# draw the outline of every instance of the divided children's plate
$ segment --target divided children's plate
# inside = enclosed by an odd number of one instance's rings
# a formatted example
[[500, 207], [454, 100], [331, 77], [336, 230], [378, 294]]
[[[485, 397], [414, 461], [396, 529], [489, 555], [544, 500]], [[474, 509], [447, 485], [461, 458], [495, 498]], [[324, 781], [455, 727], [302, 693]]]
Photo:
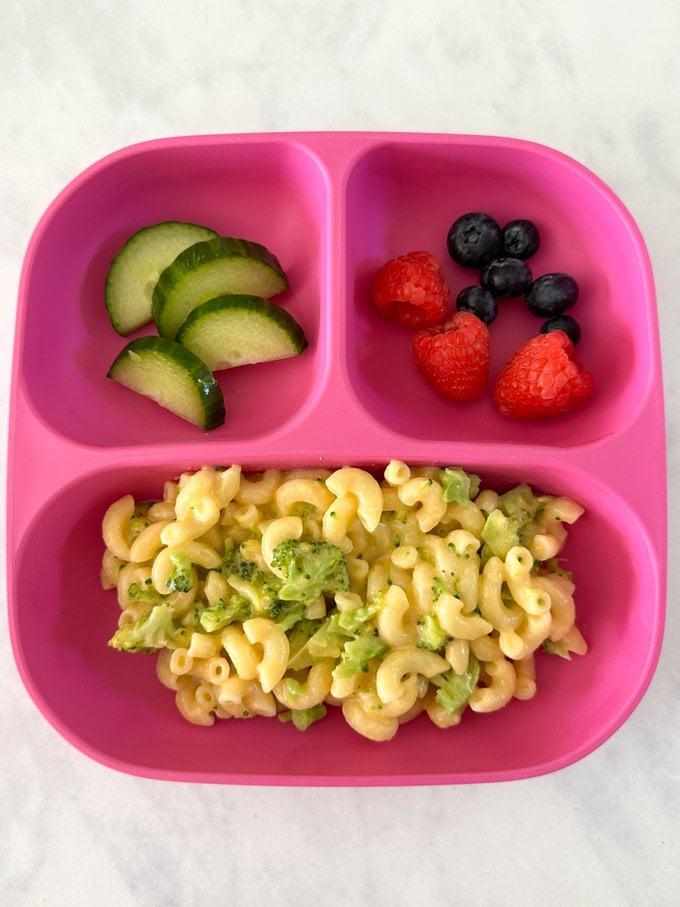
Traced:
[[[8, 464], [8, 548], [9, 616], [14, 657], [29, 693], [48, 721], [79, 750], [107, 766], [133, 774], [167, 780], [286, 785], [392, 785], [484, 782], [536, 776], [575, 763], [608, 739], [632, 713], [650, 683], [659, 655], [665, 615], [666, 527], [665, 434], [657, 318], [652, 274], [643, 239], [626, 208], [596, 176], [563, 154], [532, 143], [503, 138], [440, 134], [303, 133], [182, 137], [148, 142], [112, 153], [75, 178], [51, 204], [34, 232], [24, 262], [17, 317]], [[119, 613], [114, 592], [101, 589], [102, 517], [110, 502], [129, 492], [142, 499], [161, 497], [164, 482], [195, 466], [240, 464], [245, 468], [353, 465], [379, 469], [393, 458], [409, 464], [461, 465], [497, 491], [525, 481], [538, 491], [574, 497], [587, 511], [570, 532], [564, 556], [575, 581], [578, 624], [590, 647], [587, 655], [568, 660], [537, 654], [537, 696], [488, 714], [465, 713], [460, 725], [442, 731], [421, 715], [383, 744], [361, 738], [334, 712], [305, 731], [269, 718], [218, 722], [208, 729], [189, 724], [178, 714], [172, 693], [157, 682], [153, 657], [123, 654], [108, 647]], [[467, 211], [487, 211], [500, 222], [529, 218], [541, 229], [542, 245], [530, 264], [534, 275], [560, 270], [576, 276], [582, 292], [574, 312], [583, 327], [577, 356], [594, 374], [597, 390], [579, 410], [554, 418], [523, 423], [499, 415], [488, 392], [467, 405], [440, 399], [411, 367], [409, 331], [380, 317], [368, 301], [371, 277], [384, 260], [419, 248], [434, 252], [442, 264], [453, 295], [477, 279], [447, 257], [446, 234], [453, 220]], [[278, 255], [291, 284], [280, 301], [304, 327], [310, 347], [296, 358], [228, 371], [221, 378], [227, 410], [225, 425], [206, 433], [106, 378], [107, 369], [126, 341], [112, 330], [104, 304], [104, 281], [113, 256], [136, 229], [165, 220], [188, 221], [261, 243]], [[519, 301], [505, 301], [492, 330], [492, 380], [513, 349], [538, 330], [536, 320]]]

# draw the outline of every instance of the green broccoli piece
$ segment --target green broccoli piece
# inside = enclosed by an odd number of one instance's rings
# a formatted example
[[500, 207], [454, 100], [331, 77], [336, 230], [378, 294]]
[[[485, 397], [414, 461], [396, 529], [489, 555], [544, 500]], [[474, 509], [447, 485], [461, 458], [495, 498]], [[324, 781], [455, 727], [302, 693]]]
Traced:
[[506, 516], [512, 518], [520, 529], [535, 518], [541, 506], [541, 500], [534, 495], [530, 486], [526, 484], [521, 484], [500, 496], [498, 506]]
[[112, 647], [124, 652], [150, 652], [158, 649], [175, 646], [180, 642], [184, 642], [191, 632], [184, 628], [175, 628], [173, 621], [174, 610], [169, 604], [160, 604], [151, 608], [149, 612], [137, 622], [120, 627], [108, 643]]
[[247, 579], [237, 573], [229, 576], [228, 583], [238, 594], [249, 602], [253, 614], [270, 617], [281, 608], [278, 603], [278, 587], [281, 581], [273, 575], [256, 568]]
[[438, 687], [435, 697], [436, 701], [450, 714], [460, 714], [464, 709], [478, 684], [480, 669], [479, 663], [474, 655], [470, 654], [467, 669], [463, 674], [456, 674], [452, 669], [432, 678], [432, 683]]
[[340, 661], [333, 671], [333, 676], [338, 678], [352, 676], [358, 672], [368, 672], [370, 660], [387, 652], [388, 647], [378, 635], [366, 635], [346, 641], [340, 655]]
[[378, 599], [373, 602], [363, 605], [353, 609], [337, 613], [337, 623], [338, 629], [353, 635], [363, 631], [365, 624], [380, 610], [380, 603]]
[[310, 667], [317, 660], [309, 653], [309, 643], [316, 632], [326, 619], [308, 619], [302, 618], [295, 623], [288, 635], [290, 651], [289, 667], [299, 669]]
[[335, 612], [323, 619], [306, 644], [308, 656], [313, 659], [328, 658], [339, 658], [343, 648], [348, 639], [352, 636], [351, 632], [342, 629], [339, 624], [340, 612]]
[[451, 638], [442, 627], [436, 616], [432, 615], [425, 615], [422, 619], [418, 621], [418, 627], [419, 639], [417, 645], [422, 648], [437, 652], [442, 649]]
[[252, 610], [249, 600], [244, 596], [235, 593], [226, 600], [220, 599], [214, 607], [205, 609], [200, 613], [198, 620], [202, 628], [209, 633], [217, 631], [236, 621], [243, 621], [252, 616]]
[[[249, 605], [251, 613], [245, 616], [262, 615], [276, 620], [282, 612], [282, 603], [279, 598], [279, 588], [282, 583], [281, 579], [272, 573], [260, 569], [255, 562], [244, 559], [238, 549], [234, 548], [232, 539], [227, 539], [221, 572], [227, 575], [229, 584], [241, 598], [246, 600]], [[292, 616], [287, 610], [284, 616], [294, 623]]]
[[286, 602], [276, 599], [269, 608], [266, 609], [265, 616], [274, 621], [279, 627], [285, 631], [292, 629], [299, 621], [303, 619], [306, 608], [305, 604], [301, 602]]
[[170, 560], [172, 564], [172, 568], [169, 576], [167, 580], [167, 587], [170, 592], [186, 592], [190, 591], [193, 585], [193, 566], [191, 560], [187, 555], [180, 552], [170, 554]]
[[152, 585], [152, 582], [149, 578], [144, 585], [137, 583], [132, 583], [128, 588], [128, 594], [131, 599], [135, 601], [144, 602], [150, 604], [162, 604], [163, 598]]
[[484, 554], [494, 555], [504, 559], [510, 549], [520, 544], [518, 520], [513, 517], [509, 517], [499, 509], [494, 509], [488, 516], [481, 533], [482, 538], [485, 543]]
[[291, 721], [298, 730], [304, 731], [314, 722], [324, 717], [327, 713], [327, 709], [322, 702], [317, 705], [307, 709], [281, 711], [278, 716], [280, 721], [285, 722]]
[[474, 474], [469, 474], [460, 467], [447, 467], [438, 471], [437, 478], [443, 489], [443, 496], [446, 503], [454, 502], [465, 508], [478, 493], [480, 485], [480, 477]]
[[282, 586], [278, 591], [278, 597], [285, 601], [310, 602], [323, 593], [331, 595], [338, 591], [345, 591], [349, 589], [349, 581], [344, 554], [339, 547], [324, 541], [305, 541], [294, 539], [286, 539], [275, 547], [272, 558], [272, 566], [283, 572], [285, 578]]

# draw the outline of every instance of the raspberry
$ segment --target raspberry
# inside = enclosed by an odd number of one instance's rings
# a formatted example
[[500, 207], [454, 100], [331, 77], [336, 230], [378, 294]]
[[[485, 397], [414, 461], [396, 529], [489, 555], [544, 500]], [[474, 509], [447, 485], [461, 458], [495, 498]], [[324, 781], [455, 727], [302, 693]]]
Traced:
[[593, 390], [593, 376], [573, 360], [574, 348], [573, 343], [563, 331], [557, 330], [533, 337], [517, 350], [504, 367], [497, 379], [494, 391], [494, 400], [502, 414], [518, 419], [531, 420], [565, 413], [580, 405]]
[[374, 305], [383, 316], [405, 326], [418, 329], [434, 325], [445, 316], [449, 303], [449, 290], [439, 263], [430, 252], [416, 251], [386, 262], [377, 272], [371, 285], [371, 298]]
[[415, 335], [412, 341], [412, 357], [417, 368], [435, 390], [446, 399], [457, 401], [471, 400], [483, 391], [487, 382], [490, 358], [490, 336], [487, 326], [476, 316], [466, 311], [458, 311], [448, 319], [435, 326], [424, 330]]

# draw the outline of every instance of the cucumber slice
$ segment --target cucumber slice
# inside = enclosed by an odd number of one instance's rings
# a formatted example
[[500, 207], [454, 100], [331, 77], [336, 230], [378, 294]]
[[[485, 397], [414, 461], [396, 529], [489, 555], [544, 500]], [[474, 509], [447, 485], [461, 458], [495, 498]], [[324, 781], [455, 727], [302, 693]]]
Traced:
[[225, 419], [225, 407], [221, 388], [206, 365], [189, 349], [174, 341], [155, 336], [143, 336], [128, 343], [114, 361], [107, 374], [109, 378], [134, 391], [151, 399], [180, 417], [207, 431], [222, 425]]
[[153, 290], [160, 275], [183, 250], [196, 243], [218, 237], [218, 233], [209, 228], [190, 223], [171, 221], [165, 221], [141, 229], [131, 236], [113, 260], [105, 281], [105, 303], [113, 328], [124, 337], [152, 321], [152, 302]]
[[191, 310], [211, 299], [226, 294], [251, 294], [268, 298], [288, 288], [288, 280], [278, 260], [268, 249], [258, 243], [227, 237], [220, 238], [197, 243], [184, 251], [161, 273], [153, 293], [152, 314], [160, 334], [172, 340]]
[[177, 333], [176, 340], [190, 349], [213, 371], [244, 365], [294, 357], [303, 352], [308, 343], [302, 328], [290, 313], [277, 304], [258, 296], [241, 294], [229, 294], [208, 301], [199, 306], [189, 314]]

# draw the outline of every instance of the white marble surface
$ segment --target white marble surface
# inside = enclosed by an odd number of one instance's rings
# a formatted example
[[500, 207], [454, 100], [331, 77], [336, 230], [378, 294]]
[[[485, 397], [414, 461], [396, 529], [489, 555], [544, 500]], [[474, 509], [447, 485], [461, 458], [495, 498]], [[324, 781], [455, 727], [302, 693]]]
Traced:
[[[675, 0], [560, 0], [373, 2], [126, 0], [51, 3], [46, 0], [4, 0], [0, 14], [0, 292], [4, 322], [0, 334], [0, 407], [6, 424], [14, 311], [22, 256], [31, 231], [45, 207], [68, 180], [108, 151], [148, 138], [192, 133], [351, 129], [464, 132], [507, 135], [543, 142], [578, 158], [611, 185], [632, 211], [648, 243], [656, 274], [665, 363], [671, 514], [680, 505], [678, 244], [680, 216], [680, 7]], [[678, 560], [670, 563], [667, 633], [659, 669], [644, 700], [626, 725], [594, 754], [562, 772], [528, 781], [463, 787], [390, 789], [293, 789], [173, 785], [120, 775], [86, 759], [60, 738], [29, 702], [10, 655], [3, 582], [0, 622], [0, 727], [0, 902], [15, 905], [196, 905], [218, 899], [237, 905], [387, 904], [478, 905], [542, 904], [671, 905], [680, 888], [677, 841], [680, 834], [680, 636]], [[676, 552], [680, 536], [671, 524], [670, 551]]]

